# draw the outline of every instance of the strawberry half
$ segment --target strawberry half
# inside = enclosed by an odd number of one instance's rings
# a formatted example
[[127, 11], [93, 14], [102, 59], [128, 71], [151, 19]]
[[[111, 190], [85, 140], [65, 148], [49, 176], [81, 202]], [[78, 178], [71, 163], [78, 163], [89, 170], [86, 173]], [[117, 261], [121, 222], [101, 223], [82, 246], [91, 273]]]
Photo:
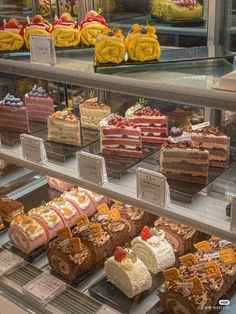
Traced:
[[115, 249], [114, 255], [114, 259], [118, 262], [120, 262], [125, 259], [128, 258], [128, 254], [126, 250], [123, 248], [119, 246]]
[[141, 239], [144, 241], [146, 241], [154, 236], [153, 232], [151, 230], [148, 226], [144, 226], [141, 232]]

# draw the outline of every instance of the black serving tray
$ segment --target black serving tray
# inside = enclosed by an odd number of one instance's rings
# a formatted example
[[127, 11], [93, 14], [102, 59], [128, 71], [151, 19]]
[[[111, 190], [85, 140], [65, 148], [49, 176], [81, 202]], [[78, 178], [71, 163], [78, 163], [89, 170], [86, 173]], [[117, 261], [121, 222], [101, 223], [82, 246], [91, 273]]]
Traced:
[[98, 281], [89, 288], [89, 292], [91, 296], [97, 299], [101, 302], [106, 304], [110, 306], [124, 314], [129, 313], [142, 301], [149, 295], [161, 286], [163, 279], [162, 275], [160, 273], [156, 275], [152, 275], [152, 287], [148, 290], [130, 299], [121, 291], [112, 284], [107, 281], [107, 276], [104, 276]]
[[94, 274], [94, 269], [93, 271], [89, 271], [79, 276], [79, 277], [72, 281], [66, 280], [66, 279], [55, 272], [54, 272], [49, 264], [47, 264], [42, 267], [41, 266], [41, 271], [42, 270], [49, 273], [50, 274], [68, 284], [75, 287], [75, 286], [77, 287], [83, 284], [90, 276]]
[[142, 158], [135, 158], [122, 156], [110, 155], [104, 155], [100, 153], [100, 141], [97, 141], [83, 148], [82, 150], [92, 154], [103, 156], [105, 160], [106, 168], [108, 176], [115, 178], [120, 179], [122, 175], [124, 175], [129, 169], [145, 159], [145, 158], [150, 157], [154, 157], [152, 158], [153, 160], [155, 155], [160, 149], [160, 145], [148, 146], [144, 146], [143, 149], [143, 154]]
[[14, 246], [11, 241], [9, 241], [2, 245], [3, 248], [7, 249], [12, 252], [16, 254], [21, 257], [28, 262], [31, 263], [35, 261], [45, 254], [46, 252], [46, 246], [44, 245], [39, 247], [30, 253], [28, 254], [24, 253]]
[[136, 66], [137, 69], [142, 68], [142, 66], [154, 65], [172, 63], [182, 62], [189, 61], [206, 60], [217, 59], [226, 59], [233, 64], [234, 58], [233, 54], [223, 47], [221, 46], [198, 46], [200, 47], [180, 48], [175, 49], [171, 48], [161, 48], [161, 55], [159, 59], [160, 60], [156, 60], [144, 62], [140, 62], [130, 61], [126, 54], [125, 61], [119, 64], [115, 64], [111, 63], [101, 64], [94, 60], [94, 71], [97, 72], [100, 68], [102, 73], [105, 69], [120, 68], [124, 67], [124, 68]]

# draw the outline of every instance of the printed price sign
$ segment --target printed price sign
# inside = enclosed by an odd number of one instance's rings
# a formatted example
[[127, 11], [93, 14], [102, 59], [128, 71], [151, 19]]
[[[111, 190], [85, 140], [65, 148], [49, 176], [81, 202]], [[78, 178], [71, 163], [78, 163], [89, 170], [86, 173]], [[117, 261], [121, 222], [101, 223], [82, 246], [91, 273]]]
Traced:
[[31, 61], [32, 63], [36, 63], [48, 65], [55, 66], [56, 62], [56, 56], [54, 40], [52, 36], [42, 35], [36, 34], [38, 35], [30, 35], [30, 41]]
[[25, 264], [25, 262], [22, 258], [7, 250], [4, 250], [0, 252], [0, 276], [1, 276]]
[[30, 282], [23, 287], [22, 290], [24, 294], [29, 296], [39, 302], [43, 305], [47, 304], [50, 301], [61, 293], [66, 290], [66, 284], [58, 279], [49, 274], [45, 273], [42, 273]]
[[236, 198], [234, 195], [231, 200], [231, 216], [230, 231], [232, 232], [236, 232]]
[[104, 305], [95, 313], [100, 314], [117, 314], [120, 313], [111, 308], [106, 305]]
[[20, 135], [20, 136], [22, 148], [22, 151], [24, 159], [31, 161], [35, 163], [41, 164], [46, 162], [47, 161], [47, 157], [46, 153], [43, 139], [39, 138], [27, 134], [24, 134]]
[[107, 175], [104, 157], [95, 155], [85, 152], [77, 152], [76, 156], [77, 158], [77, 164], [78, 174], [80, 179], [88, 181], [94, 183], [98, 185], [102, 185], [107, 182]]
[[144, 200], [163, 207], [167, 207], [169, 205], [170, 201], [170, 193], [169, 186], [164, 175], [161, 174], [156, 172], [141, 168], [138, 168], [136, 173], [137, 179], [137, 197]]

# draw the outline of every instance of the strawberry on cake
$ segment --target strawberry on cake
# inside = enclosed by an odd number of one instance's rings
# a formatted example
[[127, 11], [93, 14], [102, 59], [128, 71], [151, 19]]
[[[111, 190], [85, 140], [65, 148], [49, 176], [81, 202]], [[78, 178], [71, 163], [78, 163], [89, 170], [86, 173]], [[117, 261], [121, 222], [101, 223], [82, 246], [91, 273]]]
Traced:
[[152, 284], [152, 279], [150, 274], [147, 268], [141, 260], [137, 256], [132, 250], [127, 250], [121, 247], [117, 247], [114, 252], [114, 256], [108, 259], [105, 263], [105, 271], [107, 275], [108, 281], [110, 282], [123, 292], [128, 298], [132, 298], [141, 293], [151, 288]]
[[134, 106], [130, 108], [126, 111], [126, 117], [129, 121], [133, 122], [135, 126], [140, 128], [142, 133], [142, 143], [155, 143], [159, 144], [166, 143], [168, 138], [168, 122], [166, 116], [157, 109], [152, 109], [151, 107], [142, 105], [138, 103]]
[[118, 115], [111, 114], [110, 116], [104, 119], [100, 123], [100, 141], [101, 153], [105, 155], [114, 155], [131, 157], [138, 158], [142, 158], [142, 147], [141, 130], [138, 126], [137, 128], [134, 123], [123, 117]]
[[24, 32], [24, 28], [22, 24], [17, 20], [15, 18], [11, 18], [8, 22], [4, 19], [4, 22], [2, 27], [0, 27], [0, 50], [8, 50], [10, 51], [19, 50], [23, 47], [24, 43], [24, 38], [23, 36]]

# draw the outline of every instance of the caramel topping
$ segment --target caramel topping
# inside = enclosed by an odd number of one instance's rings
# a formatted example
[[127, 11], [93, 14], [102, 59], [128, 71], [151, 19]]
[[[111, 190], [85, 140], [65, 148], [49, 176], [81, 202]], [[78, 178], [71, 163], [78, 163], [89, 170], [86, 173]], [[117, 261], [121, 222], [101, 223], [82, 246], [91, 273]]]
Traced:
[[203, 151], [205, 151], [205, 147], [204, 149], [201, 145], [201, 143], [194, 143], [194, 144], [191, 142], [183, 142], [173, 143], [169, 142], [165, 144], [164, 143], [162, 147], [166, 149], [176, 148], [183, 149], [195, 149]]
[[162, 217], [155, 221], [155, 227], [164, 225], [162, 226], [170, 227], [171, 229], [171, 230], [180, 235], [183, 236], [183, 239], [187, 240], [192, 238], [197, 232], [196, 230], [192, 228], [181, 224], [177, 224], [173, 223], [169, 219], [163, 218]]
[[73, 113], [66, 111], [58, 111], [54, 113], [50, 116], [55, 119], [62, 120], [66, 121], [75, 122], [79, 121], [78, 117], [73, 114]]

